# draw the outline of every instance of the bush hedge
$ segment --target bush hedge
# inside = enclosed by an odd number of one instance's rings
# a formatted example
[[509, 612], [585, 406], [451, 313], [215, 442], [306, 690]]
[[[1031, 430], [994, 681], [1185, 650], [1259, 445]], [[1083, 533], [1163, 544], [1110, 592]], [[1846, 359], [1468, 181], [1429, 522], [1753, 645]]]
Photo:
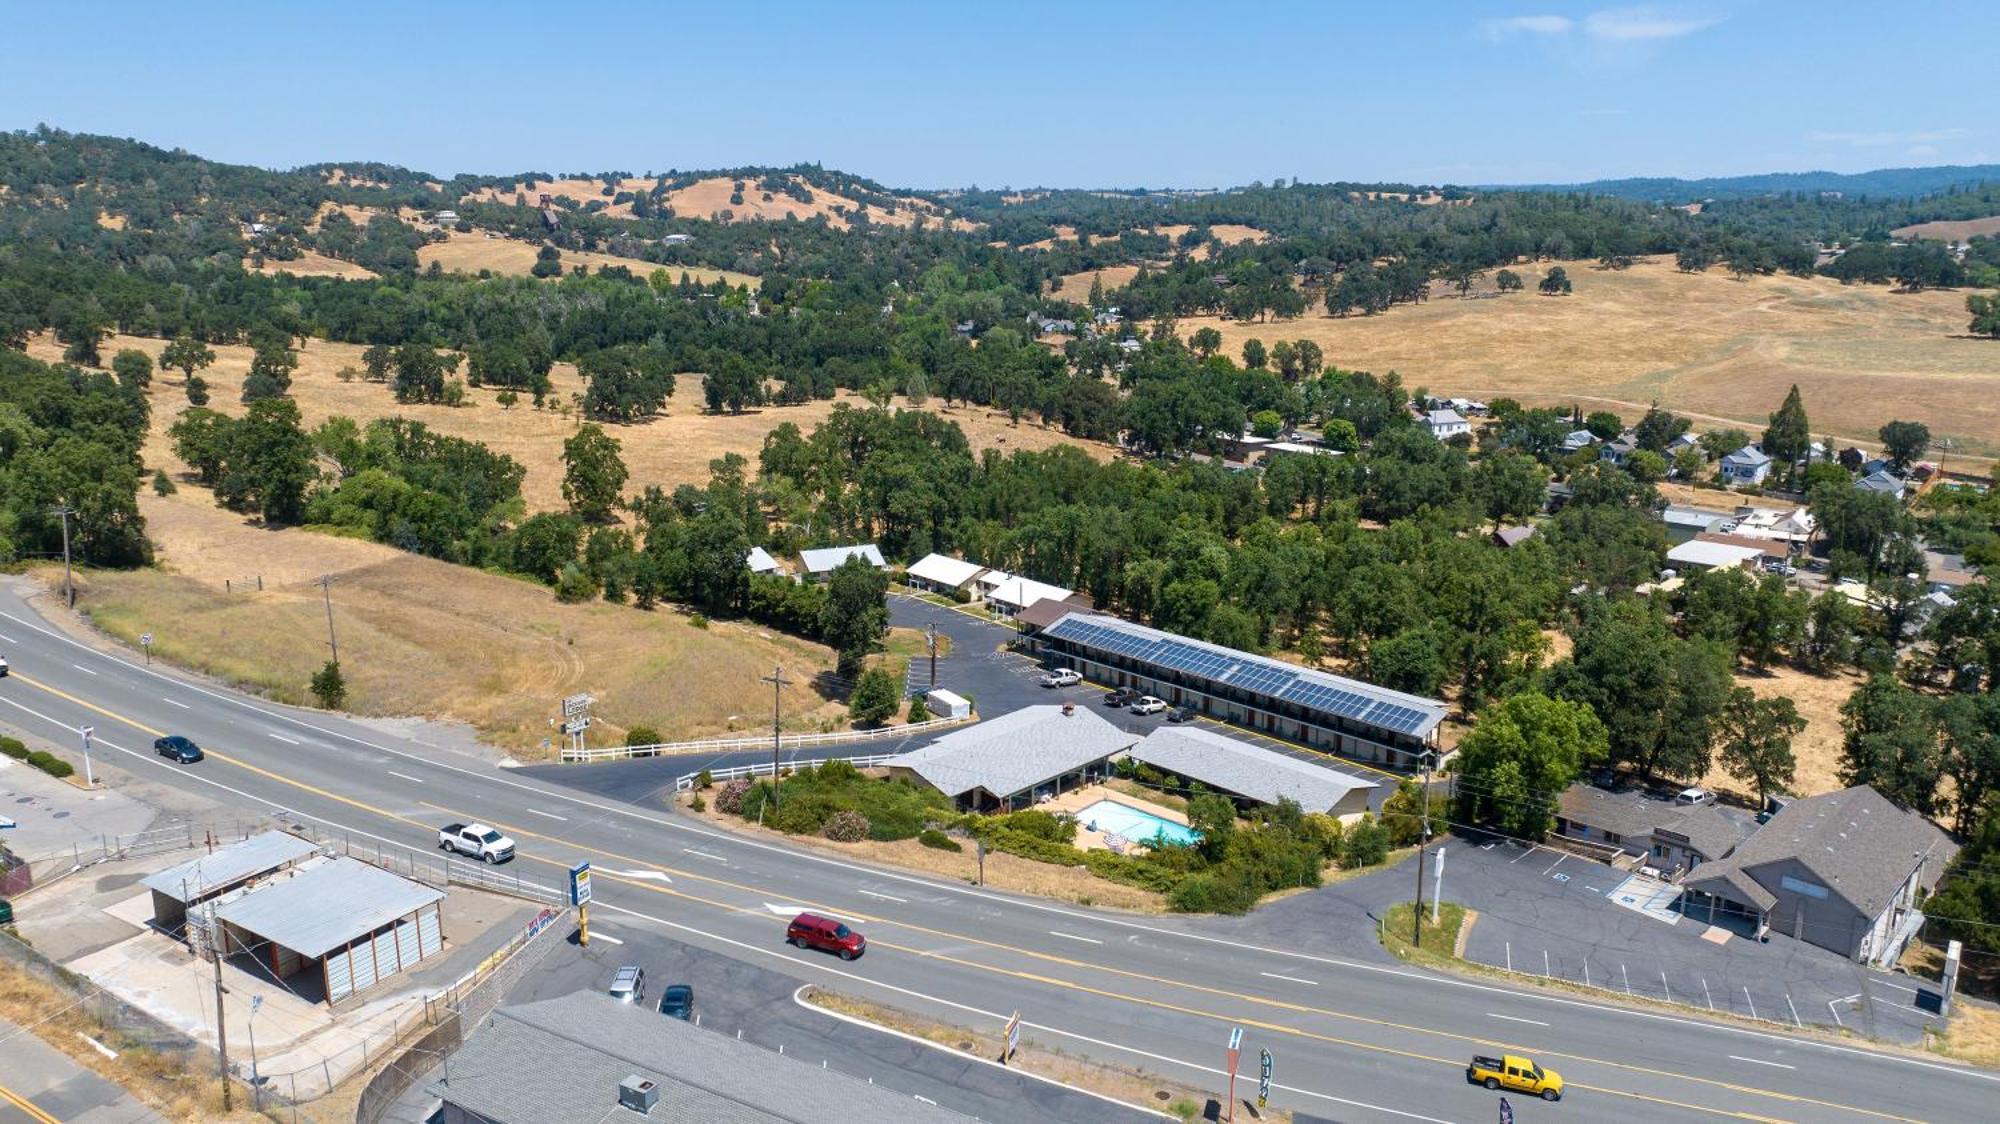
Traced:
[[30, 754], [25, 744], [16, 738], [0, 736], [0, 753], [17, 760], [26, 760]]
[[843, 810], [835, 813], [827, 819], [822, 829], [822, 833], [827, 839], [839, 842], [857, 842], [869, 837], [871, 823], [861, 813], [849, 810]]
[[29, 754], [26, 758], [27, 763], [56, 778], [66, 778], [74, 774], [74, 768], [63, 760], [45, 751], [36, 751]]
[[943, 831], [933, 828], [927, 828], [918, 833], [917, 840], [924, 846], [949, 852], [958, 853], [963, 851], [962, 845], [956, 840], [947, 835]]

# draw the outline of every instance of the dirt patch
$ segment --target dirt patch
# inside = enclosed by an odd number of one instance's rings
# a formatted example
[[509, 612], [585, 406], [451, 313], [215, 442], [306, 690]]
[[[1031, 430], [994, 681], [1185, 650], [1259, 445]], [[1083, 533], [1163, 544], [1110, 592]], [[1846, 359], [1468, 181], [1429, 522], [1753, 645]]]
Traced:
[[[1058, 866], [991, 851], [985, 859], [985, 886], [1090, 906], [1159, 914], [1166, 911], [1165, 896], [1097, 877], [1080, 868]], [[782, 840], [787, 843], [970, 884], [978, 883], [979, 863], [971, 843], [966, 840], [963, 851], [955, 853], [922, 845], [915, 840], [838, 843], [812, 836], [790, 835], [750, 823], [710, 808], [697, 813], [683, 805], [680, 809], [730, 831]]]
[[1635, 415], [1655, 399], [1704, 426], [1728, 424], [1758, 433], [1792, 384], [1799, 384], [1816, 433], [1865, 441], [1892, 417], [1921, 421], [1973, 454], [2000, 452], [2000, 348], [1967, 336], [1963, 292], [1896, 293], [1882, 286], [1844, 285], [1830, 278], [1760, 277], [1738, 282], [1721, 270], [1685, 275], [1666, 258], [1649, 258], [1624, 271], [1601, 270], [1588, 262], [1564, 263], [1576, 286], [1569, 297], [1546, 298], [1533, 291], [1547, 266], [1518, 266], [1528, 291], [1490, 299], [1440, 297], [1375, 316], [1327, 317], [1322, 311], [1294, 320], [1247, 324], [1213, 317], [1180, 320], [1183, 333], [1214, 326], [1233, 355], [1245, 339], [1309, 339], [1322, 345], [1328, 366], [1401, 373], [1407, 386], [1486, 399], [1507, 395], [1532, 405], [1610, 407]]
[[1964, 220], [1941, 220], [1907, 226], [1891, 231], [1895, 237], [1907, 239], [1926, 239], [1942, 241], [1965, 241], [1974, 237], [2000, 234], [2000, 215]]
[[[757, 177], [744, 178], [740, 202], [731, 202], [737, 180], [731, 177], [711, 177], [667, 192], [662, 202], [681, 217], [722, 221], [722, 213], [728, 210], [733, 221], [825, 218], [836, 230], [852, 227], [849, 216], [863, 208], [861, 202], [805, 183], [799, 176], [787, 176], [790, 182], [813, 196], [809, 204], [782, 192], [771, 192], [767, 200]], [[517, 190], [525, 193], [531, 206], [540, 192], [572, 200], [581, 205], [595, 200], [608, 204], [601, 213], [616, 217], [633, 217], [630, 203], [612, 203], [617, 192], [647, 193], [655, 187], [655, 179], [627, 178], [618, 182], [611, 197], [603, 194], [604, 182], [597, 179], [568, 179], [539, 183], [529, 192], [518, 183], [504, 188], [485, 188], [464, 197], [465, 201], [512, 203]], [[894, 214], [872, 205], [866, 207], [870, 223], [909, 227], [921, 214], [929, 224], [960, 230], [975, 229], [975, 224], [951, 217], [947, 211], [924, 200], [899, 199]]]
[[255, 266], [247, 256], [242, 264], [246, 270], [271, 274], [288, 273], [300, 276], [327, 276], [351, 279], [371, 279], [378, 276], [375, 272], [355, 263], [340, 260], [315, 251], [302, 251], [299, 258], [287, 260], [266, 259], [262, 267]]
[[1104, 292], [1108, 293], [1130, 283], [1141, 268], [1133, 263], [1066, 275], [1060, 281], [1054, 293], [1058, 299], [1086, 305], [1093, 283], [1101, 281]]
[[[416, 251], [420, 265], [427, 268], [434, 262], [447, 272], [478, 274], [482, 269], [501, 276], [528, 276], [537, 261], [538, 245], [476, 230], [471, 232], [450, 231], [446, 241], [426, 244]], [[757, 277], [733, 271], [663, 264], [639, 259], [586, 251], [564, 250], [560, 259], [565, 271], [581, 264], [593, 272], [609, 266], [621, 266], [644, 278], [663, 268], [677, 281], [684, 273], [704, 285], [720, 279], [733, 286], [756, 285]]]
[[[1770, 668], [1767, 674], [1737, 674], [1737, 685], [1748, 687], [1761, 698], [1789, 697], [1807, 723], [1806, 729], [1794, 739], [1793, 748], [1797, 766], [1793, 790], [1797, 795], [1808, 796], [1838, 791], [1845, 787], [1839, 780], [1840, 760], [1844, 732], [1840, 724], [1840, 708], [1864, 678], [1851, 672], [1822, 676], [1783, 666]], [[1749, 804], [1756, 796], [1750, 787], [1732, 778], [1717, 764], [1700, 783], [1712, 790], [1736, 794]]]

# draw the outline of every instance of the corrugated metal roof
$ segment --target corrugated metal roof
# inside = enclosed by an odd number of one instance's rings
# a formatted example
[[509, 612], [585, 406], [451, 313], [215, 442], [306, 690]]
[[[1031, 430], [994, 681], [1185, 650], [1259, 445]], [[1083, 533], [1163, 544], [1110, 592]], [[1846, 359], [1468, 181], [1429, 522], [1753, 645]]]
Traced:
[[1119, 752], [1139, 740], [1136, 735], [1121, 731], [1096, 713], [1080, 706], [1067, 716], [1058, 705], [1030, 706], [943, 736], [888, 763], [893, 767], [909, 768], [946, 795], [957, 797], [979, 787], [996, 797], [1005, 798]]
[[1073, 590], [1014, 575], [987, 593], [988, 600], [1020, 608], [1024, 608], [1044, 599], [1062, 601], [1072, 596]]
[[907, 569], [908, 576], [932, 582], [952, 588], [962, 586], [987, 568], [979, 564], [933, 552]]
[[306, 956], [314, 958], [443, 898], [442, 892], [349, 857], [337, 857], [248, 891], [215, 911], [218, 918]]
[[774, 558], [762, 547], [752, 547], [746, 557], [746, 567], [755, 573], [769, 573], [777, 570], [778, 565]]
[[1749, 560], [1761, 557], [1764, 552], [1761, 547], [1739, 546], [1696, 538], [1676, 546], [1667, 553], [1668, 562], [1675, 564], [1716, 568], [1738, 566]]
[[887, 565], [876, 544], [857, 545], [810, 549], [801, 552], [802, 563], [808, 573], [817, 574], [831, 571], [852, 557], [859, 556], [866, 560], [869, 564], [879, 568]]
[[1130, 750], [1131, 757], [1211, 786], [1273, 806], [1287, 797], [1309, 812], [1328, 812], [1356, 791], [1376, 788], [1375, 783], [1228, 737], [1197, 726], [1161, 726]]
[[[730, 1036], [658, 1014], [646, 1004], [623, 1004], [601, 994], [578, 992], [564, 997], [503, 1008], [489, 1016], [451, 1060], [447, 1079], [430, 1085], [428, 1093], [497, 1124], [599, 1124], [607, 1120], [698, 1121], [717, 1124], [814, 1121], [826, 1124], [948, 1124], [968, 1117], [883, 1086], [787, 1057]], [[634, 1075], [657, 1083], [659, 1101], [646, 1118], [619, 1107], [619, 1083]]]
[[184, 903], [192, 898], [201, 898], [204, 893], [224, 889], [253, 876], [274, 871], [315, 852], [319, 848], [312, 842], [287, 832], [271, 830], [166, 869], [142, 880], [142, 885]]

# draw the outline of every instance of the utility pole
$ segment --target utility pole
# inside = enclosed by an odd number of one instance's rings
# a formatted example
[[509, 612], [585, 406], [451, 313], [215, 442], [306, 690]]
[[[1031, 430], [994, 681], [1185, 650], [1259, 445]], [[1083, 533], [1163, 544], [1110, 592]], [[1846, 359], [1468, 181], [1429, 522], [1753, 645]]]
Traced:
[[927, 624], [926, 632], [929, 656], [929, 687], [934, 690], [937, 685], [937, 639], [935, 623]]
[[218, 1046], [219, 1071], [222, 1087], [224, 1113], [231, 1112], [231, 1092], [227, 1050], [224, 998], [226, 990], [222, 983], [220, 951], [211, 902], [203, 906], [207, 917], [204, 937], [209, 953], [214, 976]]
[[331, 662], [337, 666], [339, 662], [336, 637], [330, 599], [330, 586], [335, 578], [329, 573], [322, 576], [315, 582], [322, 588], [329, 634], [329, 645], [331, 652]]
[[1421, 949], [1422, 893], [1424, 868], [1423, 855], [1430, 834], [1429, 813], [1429, 786], [1433, 757], [1433, 752], [1428, 750], [1419, 756], [1423, 774], [1423, 814], [1420, 829], [1419, 851], [1416, 864], [1416, 898], [1413, 910], [1413, 945]]
[[75, 515], [75, 510], [65, 503], [57, 505], [51, 512], [61, 518], [64, 562], [64, 575], [63, 590], [66, 606], [74, 608], [75, 597], [71, 565], [71, 552], [68, 521], [70, 516]]
[[781, 706], [782, 690], [793, 683], [784, 677], [781, 664], [776, 664], [770, 676], [760, 677], [760, 682], [773, 684], [773, 715], [772, 720], [773, 742], [772, 799], [775, 803], [777, 796], [781, 751]]

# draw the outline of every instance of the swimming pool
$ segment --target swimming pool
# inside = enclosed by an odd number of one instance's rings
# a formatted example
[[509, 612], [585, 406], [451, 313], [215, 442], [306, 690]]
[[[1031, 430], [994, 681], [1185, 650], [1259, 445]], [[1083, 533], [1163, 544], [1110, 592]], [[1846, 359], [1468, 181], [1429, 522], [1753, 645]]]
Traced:
[[1089, 829], [1114, 833], [1134, 842], [1149, 844], [1162, 836], [1167, 844], [1192, 845], [1200, 840], [1200, 834], [1186, 826], [1110, 799], [1102, 799], [1075, 813], [1078, 823]]

